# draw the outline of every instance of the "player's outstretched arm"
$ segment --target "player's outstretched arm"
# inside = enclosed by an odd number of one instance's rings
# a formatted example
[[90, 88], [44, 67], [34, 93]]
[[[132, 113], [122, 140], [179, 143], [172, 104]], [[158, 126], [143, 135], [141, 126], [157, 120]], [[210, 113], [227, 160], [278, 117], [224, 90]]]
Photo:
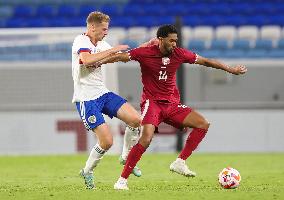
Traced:
[[210, 67], [223, 70], [233, 74], [238, 75], [243, 74], [247, 72], [247, 68], [243, 65], [229, 66], [218, 61], [219, 60], [209, 59], [198, 55], [198, 58], [196, 62], [194, 63], [199, 64], [208, 67]]
[[127, 45], [118, 45], [108, 50], [93, 54], [91, 54], [88, 52], [81, 52], [80, 54], [80, 58], [84, 65], [89, 66], [95, 65], [100, 61], [109, 56], [111, 56], [111, 55], [124, 50], [126, 50], [130, 47]]
[[118, 52], [120, 53], [113, 54], [100, 61], [99, 63], [102, 64], [112, 63], [121, 61], [122, 62], [126, 62], [130, 61], [130, 60], [129, 56], [127, 52]]

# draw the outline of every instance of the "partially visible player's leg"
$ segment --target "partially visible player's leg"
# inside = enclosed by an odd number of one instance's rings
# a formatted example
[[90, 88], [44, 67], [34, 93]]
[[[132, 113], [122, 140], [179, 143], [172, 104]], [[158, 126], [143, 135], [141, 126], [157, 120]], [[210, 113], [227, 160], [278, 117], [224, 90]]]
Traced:
[[126, 130], [125, 128], [124, 142], [122, 154], [121, 156], [123, 160], [126, 160], [129, 152], [132, 147], [138, 142], [140, 131], [140, 123], [141, 121], [140, 116], [136, 110], [128, 103], [124, 103], [119, 109], [116, 116], [127, 124]]
[[207, 121], [202, 115], [186, 106], [179, 106], [178, 110], [181, 110], [176, 115], [172, 117], [172, 124], [176, 127], [188, 127], [193, 128], [192, 132], [189, 134], [184, 147], [181, 152], [177, 159], [170, 165], [170, 170], [174, 172], [178, 173], [182, 175], [192, 177], [196, 176], [196, 173], [190, 170], [186, 164], [185, 161], [192, 153], [194, 151], [205, 136], [209, 127], [209, 123]]
[[[121, 106], [117, 112], [117, 117], [126, 123], [127, 125], [125, 130], [123, 147], [121, 156], [120, 157], [120, 163], [124, 165], [125, 165], [126, 161], [126, 160], [131, 149], [137, 143], [140, 136], [140, 116], [136, 110], [128, 103], [126, 102]], [[135, 166], [132, 172], [135, 176], [140, 177], [142, 174], [141, 170], [136, 166]]]
[[184, 147], [179, 156], [180, 159], [186, 160], [192, 153], [194, 151], [205, 136], [208, 130], [210, 125], [208, 121], [200, 114], [197, 112], [193, 110], [186, 116], [186, 117], [183, 122], [183, 126], [193, 128], [192, 132], [189, 134]]
[[129, 154], [125, 165], [120, 177], [114, 186], [114, 189], [121, 190], [128, 190], [127, 181], [128, 178], [131, 173], [131, 172], [141, 158], [143, 154], [146, 150], [150, 144], [154, 134], [155, 128], [155, 126], [151, 124], [147, 124], [142, 127], [142, 133], [138, 143], [132, 148]]
[[94, 177], [93, 173], [95, 168], [99, 163], [103, 156], [112, 145], [113, 143], [113, 138], [108, 126], [104, 123], [93, 129], [94, 134], [97, 136], [98, 143], [93, 147], [86, 162], [85, 167], [80, 171], [80, 175], [84, 178], [86, 187], [88, 189], [93, 189], [95, 186], [94, 181]]
[[84, 168], [80, 171], [80, 175], [84, 178], [85, 184], [88, 189], [91, 189], [95, 187], [94, 182], [93, 170], [98, 164], [107, 150], [112, 146], [113, 140], [109, 127], [105, 123], [105, 121], [101, 112], [100, 101], [102, 101], [104, 97], [100, 97], [99, 99], [95, 100], [88, 101], [82, 102], [76, 102], [76, 106], [81, 118], [87, 130], [92, 130], [95, 136], [97, 136], [98, 142], [92, 149], [87, 160]]

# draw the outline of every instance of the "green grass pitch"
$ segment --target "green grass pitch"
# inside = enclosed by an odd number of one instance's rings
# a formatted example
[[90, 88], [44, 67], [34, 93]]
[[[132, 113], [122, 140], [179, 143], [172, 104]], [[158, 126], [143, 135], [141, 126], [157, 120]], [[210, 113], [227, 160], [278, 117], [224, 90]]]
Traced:
[[[122, 199], [164, 200], [171, 199], [175, 200], [186, 199], [194, 200], [199, 199], [267, 199], [271, 200], [278, 199], [284, 199], [284, 154], [205, 154], [197, 153], [190, 157], [187, 162], [191, 168], [197, 172], [197, 177], [193, 178], [187, 178], [173, 173], [169, 171], [169, 164], [175, 159], [176, 155], [172, 154], [145, 154], [139, 164], [144, 173], [139, 179], [131, 175], [128, 182], [130, 191], [114, 191], [113, 185], [119, 176], [122, 168], [118, 161], [118, 156], [106, 155], [95, 171], [96, 179], [96, 190], [86, 190], [83, 184], [83, 180], [77, 174], [84, 164], [87, 157], [87, 154], [76, 155], [54, 156], [4, 156], [0, 157], [0, 200], [17, 199], [81, 199], [97, 199], [101, 200]], [[218, 185], [217, 178], [218, 173], [226, 166], [230, 166], [235, 168], [240, 171], [242, 178], [241, 184], [239, 188], [230, 190], [223, 189]]]

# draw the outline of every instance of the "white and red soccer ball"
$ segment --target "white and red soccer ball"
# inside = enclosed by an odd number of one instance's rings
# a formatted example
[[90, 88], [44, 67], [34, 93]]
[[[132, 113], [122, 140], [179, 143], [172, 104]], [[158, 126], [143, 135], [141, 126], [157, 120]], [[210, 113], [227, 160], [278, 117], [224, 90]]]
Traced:
[[236, 169], [230, 167], [226, 167], [228, 168], [225, 168], [219, 173], [218, 180], [221, 186], [222, 187], [226, 189], [233, 189], [238, 187], [240, 183], [241, 179], [241, 175], [240, 174]]

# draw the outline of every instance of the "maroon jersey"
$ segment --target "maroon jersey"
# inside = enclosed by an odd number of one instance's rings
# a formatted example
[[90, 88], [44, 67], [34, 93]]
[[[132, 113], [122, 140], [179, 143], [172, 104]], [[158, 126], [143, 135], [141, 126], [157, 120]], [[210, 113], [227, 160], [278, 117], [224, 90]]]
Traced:
[[178, 89], [176, 83], [176, 74], [177, 70], [182, 63], [195, 63], [197, 57], [196, 54], [188, 50], [178, 47], [173, 50], [172, 54], [165, 58], [161, 53], [157, 45], [152, 46], [136, 48], [129, 51], [129, 55], [131, 60], [135, 60], [139, 62], [141, 67], [143, 90], [141, 102], [147, 99], [156, 100], [165, 100], [171, 102], [180, 102], [180, 97]]

